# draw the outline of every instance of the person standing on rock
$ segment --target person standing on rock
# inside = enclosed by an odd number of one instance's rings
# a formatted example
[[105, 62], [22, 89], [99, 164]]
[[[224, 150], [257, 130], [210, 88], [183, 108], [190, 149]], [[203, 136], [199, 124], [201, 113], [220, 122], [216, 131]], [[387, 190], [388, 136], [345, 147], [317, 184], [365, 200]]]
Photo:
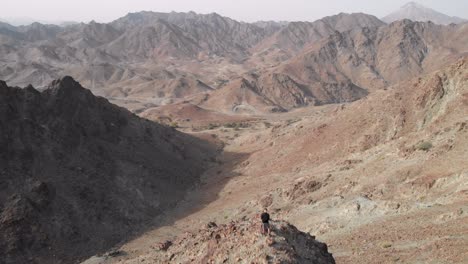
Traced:
[[270, 220], [270, 216], [268, 213], [267, 209], [265, 208], [263, 212], [260, 216], [262, 222], [261, 229], [261, 234], [266, 235], [266, 234], [270, 235], [270, 231], [271, 231], [269, 222]]

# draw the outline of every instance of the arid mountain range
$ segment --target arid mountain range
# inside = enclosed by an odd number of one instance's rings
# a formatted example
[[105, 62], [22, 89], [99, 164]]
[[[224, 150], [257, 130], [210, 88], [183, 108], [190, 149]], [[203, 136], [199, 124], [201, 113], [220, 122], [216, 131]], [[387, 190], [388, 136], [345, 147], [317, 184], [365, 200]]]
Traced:
[[[388, 24], [373, 16], [360, 13], [335, 15], [312, 22], [267, 22], [245, 23], [215, 14], [137, 12], [105, 24], [93, 22], [65, 26], [35, 24], [17, 27], [0, 22], [0, 81], [0, 117], [0, 263], [74, 263], [82, 261], [87, 264], [180, 263], [433, 263], [462, 263], [467, 261], [468, 189], [468, 25], [398, 19]], [[272, 234], [266, 238], [258, 232], [258, 213], [267, 207], [272, 217]], [[404, 9], [421, 10], [420, 6], [411, 3]]]
[[71, 75], [96, 94], [104, 96], [120, 104], [135, 100], [142, 102], [137, 110], [144, 111], [151, 105], [155, 106], [187, 100], [204, 107], [230, 113], [236, 111], [252, 113], [289, 110], [299, 106], [346, 102], [357, 100], [372, 90], [385, 88], [394, 83], [412, 76], [429, 72], [458, 58], [468, 51], [467, 44], [468, 28], [466, 24], [441, 26], [426, 22], [399, 21], [388, 25], [373, 16], [362, 14], [341, 14], [321, 19], [314, 22], [268, 23], [243, 23], [215, 14], [139, 12], [129, 14], [108, 24], [91, 23], [61, 27], [36, 23], [29, 26], [16, 27], [0, 24], [0, 77], [12, 85], [43, 87], [60, 76]]

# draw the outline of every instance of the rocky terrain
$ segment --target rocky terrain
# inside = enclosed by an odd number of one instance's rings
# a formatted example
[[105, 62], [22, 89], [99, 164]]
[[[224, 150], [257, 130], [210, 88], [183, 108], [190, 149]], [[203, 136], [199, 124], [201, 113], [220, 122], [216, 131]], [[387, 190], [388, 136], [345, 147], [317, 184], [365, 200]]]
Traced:
[[[75, 24], [64, 27], [38, 24], [16, 27], [0, 22], [0, 80], [0, 109], [0, 263], [73, 263], [83, 261], [88, 264], [133, 263], [420, 263], [467, 263], [468, 188], [467, 184], [468, 134], [468, 23], [460, 23], [411, 2], [383, 22], [375, 17], [360, 13], [335, 15], [312, 22], [241, 22], [215, 14], [138, 12], [129, 14], [110, 23]], [[258, 213], [267, 206], [273, 218], [273, 235], [267, 238], [258, 233]], [[89, 90], [71, 78], [62, 75], [72, 75]]]
[[324, 40], [313, 45], [303, 53], [292, 60], [280, 66], [278, 70], [291, 76], [303, 83], [317, 82], [338, 83], [347, 82], [370, 91], [387, 87], [412, 77], [433, 71], [462, 56], [467, 53], [467, 46], [461, 43], [466, 42], [467, 30], [466, 25], [446, 27], [429, 23], [413, 22], [406, 19], [389, 25], [377, 28], [363, 28], [335, 34]]
[[[88, 263], [134, 263], [143, 259], [149, 261], [160, 258], [181, 256], [179, 261], [204, 251], [197, 247], [184, 247], [181, 254], [177, 247], [170, 254], [158, 253], [158, 245], [166, 240], [175, 241], [187, 231], [196, 238], [200, 227], [211, 221], [228, 226], [231, 221], [237, 222], [243, 219], [256, 219], [258, 212], [264, 207], [268, 207], [274, 219], [289, 222], [327, 244], [337, 263], [464, 263], [466, 258], [467, 193], [466, 178], [468, 174], [465, 162], [467, 158], [468, 62], [465, 58], [438, 71], [394, 85], [388, 89], [374, 92], [366, 98], [353, 103], [304, 108], [281, 114], [259, 115], [256, 120], [244, 121], [235, 125], [206, 126], [204, 130], [225, 143], [224, 153], [219, 157], [221, 164], [205, 172], [199, 189], [189, 193], [181, 204], [160, 220], [166, 224], [118, 248], [122, 254], [115, 258], [97, 256]], [[186, 131], [192, 131], [191, 127], [182, 127]], [[255, 249], [256, 242], [248, 243]], [[187, 238], [187, 243], [197, 243]], [[246, 256], [257, 256], [252, 252]]]
[[351, 102], [364, 97], [370, 92], [389, 87], [407, 79], [436, 70], [464, 56], [468, 51], [466, 44], [468, 33], [466, 25], [439, 26], [429, 22], [413, 22], [409, 20], [402, 20], [389, 25], [358, 28], [343, 32], [335, 32], [319, 41], [313, 42], [296, 55], [276, 66], [257, 71], [232, 80], [222, 87], [209, 93], [201, 100], [192, 100], [193, 103], [207, 109], [221, 111], [225, 113], [244, 113], [253, 114], [288, 111], [301, 106]]
[[402, 20], [407, 19], [415, 21], [419, 21], [424, 22], [431, 21], [434, 23], [443, 25], [456, 24], [466, 22], [468, 20], [457, 17], [449, 16], [426, 7], [422, 5], [415, 2], [409, 2], [403, 6], [398, 10], [382, 18], [382, 20], [388, 23], [391, 23], [398, 20]]
[[105, 99], [96, 97], [69, 76], [51, 83], [47, 89], [40, 92], [29, 86], [23, 89], [7, 86], [5, 82], [0, 82], [0, 173], [1, 177], [0, 192], [0, 247], [1, 263], [67, 263], [94, 254], [128, 238], [151, 224], [153, 219], [175, 204], [199, 179], [199, 175], [206, 169], [216, 152], [215, 147], [195, 138], [140, 118], [126, 110], [111, 104]]
[[[261, 235], [258, 231], [260, 225], [255, 221], [244, 221], [231, 222], [220, 226], [212, 222], [208, 223], [206, 227], [194, 233], [185, 233], [174, 241], [166, 241], [154, 246], [151, 250], [135, 259], [127, 261], [119, 261], [119, 256], [122, 252], [116, 252], [103, 258], [109, 260], [114, 259], [119, 263], [139, 263], [143, 262], [158, 263], [303, 263], [334, 264], [335, 262], [332, 256], [328, 251], [326, 244], [317, 241], [310, 234], [301, 232], [295, 227], [284, 221], [274, 221], [271, 226], [272, 230], [270, 236]], [[88, 261], [90, 263], [99, 259], [95, 258]]]
[[0, 52], [3, 64], [0, 70], [0, 77], [13, 85], [27, 85], [44, 86], [57, 77], [65, 74], [72, 75], [98, 95], [104, 95], [109, 98], [130, 98], [138, 100], [152, 99], [152, 103], [161, 104], [161, 98], [179, 98], [215, 89], [251, 70], [277, 64], [282, 54], [288, 58], [296, 54], [308, 44], [328, 36], [336, 31], [345, 31], [353, 28], [382, 26], [384, 23], [372, 16], [364, 14], [341, 14], [310, 23], [243, 23], [215, 14], [202, 15], [194, 13], [167, 13], [141, 12], [129, 14], [108, 24], [91, 23], [60, 27], [36, 23], [29, 26], [15, 27], [5, 24], [0, 27]]
[[77, 24], [64, 27], [35, 23], [29, 26], [14, 27], [7, 24], [0, 24], [0, 77], [13, 85], [26, 86], [30, 84], [41, 87], [62, 75], [70, 75], [91, 89], [93, 93], [107, 97], [112, 102], [139, 112], [163, 105], [188, 101], [203, 108], [229, 113], [247, 114], [286, 111], [303, 106], [350, 102], [366, 96], [369, 91], [385, 88], [402, 80], [433, 71], [455, 60], [467, 52], [466, 39], [468, 35], [466, 24], [441, 26], [428, 22], [399, 21], [388, 25], [373, 16], [361, 13], [348, 14], [342, 13], [312, 22], [268, 23], [245, 23], [215, 14], [138, 12], [131, 13], [108, 24], [92, 22], [88, 24]]

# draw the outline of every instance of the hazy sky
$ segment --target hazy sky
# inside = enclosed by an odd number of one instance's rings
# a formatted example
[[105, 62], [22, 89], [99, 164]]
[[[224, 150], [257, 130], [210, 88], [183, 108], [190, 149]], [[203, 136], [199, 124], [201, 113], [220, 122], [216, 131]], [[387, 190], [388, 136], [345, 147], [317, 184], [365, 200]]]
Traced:
[[[215, 12], [242, 21], [277, 20], [295, 21], [299, 20], [312, 21], [328, 15], [332, 15], [341, 12], [362, 12], [375, 15], [380, 18], [403, 5], [409, 0], [271, 0], [1, 0], [0, 18], [31, 18], [50, 21], [71, 21], [88, 22], [92, 20], [100, 22], [108, 22], [125, 15], [129, 12], [135, 12], [143, 10], [165, 12], [176, 11], [180, 12], [193, 11], [200, 13], [208, 13]], [[468, 18], [468, 0], [419, 0], [418, 2], [426, 6], [449, 15]]]

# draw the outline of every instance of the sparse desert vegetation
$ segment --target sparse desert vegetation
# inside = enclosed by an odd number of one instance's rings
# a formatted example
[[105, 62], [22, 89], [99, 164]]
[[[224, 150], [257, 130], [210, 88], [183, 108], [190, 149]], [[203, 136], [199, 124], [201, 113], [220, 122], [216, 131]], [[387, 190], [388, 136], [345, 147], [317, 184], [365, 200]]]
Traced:
[[417, 150], [428, 151], [433, 148], [433, 146], [431, 142], [425, 141], [423, 141], [419, 143], [416, 146], [416, 148]]

